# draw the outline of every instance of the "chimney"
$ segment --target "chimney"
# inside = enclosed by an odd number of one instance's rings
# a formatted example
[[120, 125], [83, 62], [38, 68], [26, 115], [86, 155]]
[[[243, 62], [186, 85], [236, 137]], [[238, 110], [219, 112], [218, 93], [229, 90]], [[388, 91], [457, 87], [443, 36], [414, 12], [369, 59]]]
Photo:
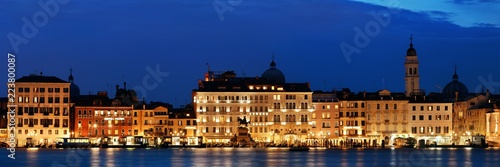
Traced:
[[146, 105], [144, 103], [143, 105], [143, 110], [147, 109], [146, 108]]
[[366, 98], [366, 91], [363, 91], [363, 98]]

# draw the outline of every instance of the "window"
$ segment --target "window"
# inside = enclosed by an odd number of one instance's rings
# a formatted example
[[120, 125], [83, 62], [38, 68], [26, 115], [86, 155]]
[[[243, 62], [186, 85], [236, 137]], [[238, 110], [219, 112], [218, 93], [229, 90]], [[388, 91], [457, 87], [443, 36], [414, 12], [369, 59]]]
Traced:
[[58, 93], [60, 92], [60, 88], [55, 88], [55, 92]]
[[24, 92], [30, 92], [30, 88], [24, 88]]
[[397, 109], [397, 104], [394, 104], [394, 109]]
[[377, 104], [377, 109], [380, 109], [380, 104]]
[[54, 92], [54, 88], [48, 88], [48, 92], [50, 93]]
[[424, 106], [420, 106], [420, 111], [424, 111]]
[[63, 92], [66, 93], [70, 92], [69, 91], [69, 89], [67, 88], [63, 88]]
[[432, 120], [432, 115], [428, 115], [428, 120]]
[[412, 111], [416, 111], [416, 106], [412, 106]]
[[[445, 109], [443, 110], [448, 111], [448, 106], [445, 106]], [[445, 133], [446, 133], [446, 132], [445, 131]]]
[[435, 133], [441, 133], [441, 128], [442, 127], [439, 126], [435, 127]]
[[45, 92], [45, 88], [39, 88], [39, 90], [42, 94], [43, 93]]
[[440, 106], [436, 106], [436, 110], [439, 111], [440, 111]]
[[419, 115], [419, 120], [424, 120], [424, 115]]
[[433, 106], [428, 106], [428, 111], [433, 111]]

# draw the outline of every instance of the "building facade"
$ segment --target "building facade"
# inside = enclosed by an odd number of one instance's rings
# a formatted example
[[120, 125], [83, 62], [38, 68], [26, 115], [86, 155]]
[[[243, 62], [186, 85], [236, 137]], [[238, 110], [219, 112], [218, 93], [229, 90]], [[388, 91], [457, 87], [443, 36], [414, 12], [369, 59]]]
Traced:
[[387, 90], [383, 90], [369, 96], [368, 98], [371, 99], [366, 101], [367, 105], [367, 113], [366, 122], [367, 136], [369, 136], [371, 141], [375, 140], [375, 143], [370, 143], [375, 145], [379, 145], [383, 144], [388, 146], [391, 145], [396, 146], [400, 146], [404, 144], [404, 140], [400, 140], [408, 137], [408, 112], [407, 108], [409, 99], [405, 97], [403, 93], [392, 93]]
[[60, 139], [66, 137], [70, 137], [70, 108], [72, 104], [70, 102], [70, 83], [53, 76], [31, 75], [29, 76], [25, 76], [16, 80], [16, 96], [15, 105], [17, 105], [16, 111], [16, 129], [17, 143], [18, 147], [31, 146], [48, 146], [53, 145]]
[[409, 136], [415, 138], [418, 140], [424, 139], [426, 144], [438, 144], [436, 145], [452, 144], [453, 142], [452, 137], [453, 133], [452, 128], [452, 119], [453, 103], [447, 102], [436, 102], [421, 100], [415, 101], [410, 101], [408, 105], [408, 120]]
[[83, 137], [90, 138], [92, 143], [100, 144], [101, 143], [118, 144], [121, 142], [125, 142], [120, 138], [125, 138], [132, 135], [132, 106], [123, 106], [118, 98], [113, 100], [109, 99], [106, 92], [99, 92], [98, 95], [81, 96], [79, 102], [75, 105], [74, 124], [71, 137]]
[[339, 115], [340, 109], [339, 100], [334, 92], [313, 92], [313, 108], [315, 109], [312, 115], [312, 120], [316, 126], [311, 127], [311, 132], [309, 132], [308, 137], [307, 144], [312, 145], [317, 145], [331, 147], [336, 146], [340, 146], [341, 137], [339, 122]]
[[305, 140], [312, 131], [311, 127], [315, 127], [317, 123], [312, 120], [314, 109], [312, 103], [312, 92], [309, 87], [309, 83], [285, 83], [285, 78], [282, 72], [276, 68], [276, 64], [273, 59], [269, 69], [264, 72], [261, 77], [250, 78], [236, 77], [235, 73], [231, 71], [217, 74], [211, 71], [206, 74], [205, 81], [199, 81], [199, 85], [198, 89], [193, 91], [193, 99], [194, 107], [197, 112], [198, 122], [198, 131], [202, 133], [205, 141], [209, 143], [228, 142], [238, 133], [239, 123], [243, 120], [247, 121], [247, 125], [252, 139], [258, 142], [268, 142], [288, 144]]

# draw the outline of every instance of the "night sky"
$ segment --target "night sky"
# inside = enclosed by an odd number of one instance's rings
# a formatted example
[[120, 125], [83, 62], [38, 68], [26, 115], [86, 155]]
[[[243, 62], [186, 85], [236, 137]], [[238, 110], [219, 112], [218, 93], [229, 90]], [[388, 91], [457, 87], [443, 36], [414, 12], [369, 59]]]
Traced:
[[[413, 43], [419, 57], [421, 88], [431, 92], [439, 92], [452, 79], [455, 63], [460, 80], [473, 92], [483, 84], [494, 93], [500, 94], [500, 72], [497, 67], [500, 57], [500, 0], [450, 0], [422, 1], [334, 0], [232, 0], [175, 0], [137, 1], [128, 0], [108, 2], [93, 0], [60, 0], [56, 12], [44, 12], [44, 8], [38, 5], [38, 1], [26, 0], [2, 0], [0, 14], [0, 51], [6, 56], [8, 52], [17, 54], [17, 77], [41, 72], [67, 80], [71, 67], [76, 83], [84, 94], [106, 91], [114, 95], [114, 85], [127, 82], [127, 88], [145, 88], [147, 94], [139, 93], [140, 99], [169, 102], [177, 106], [190, 102], [192, 89], [197, 89], [197, 79], [202, 79], [209, 63], [211, 70], [220, 71], [233, 70], [240, 76], [252, 77], [259, 76], [268, 68], [274, 53], [278, 69], [284, 72], [287, 82], [310, 82], [313, 90], [329, 90], [347, 87], [356, 92], [386, 89], [395, 92], [404, 92], [404, 59], [410, 42], [409, 37], [413, 34]], [[340, 47], [342, 43], [355, 47], [356, 52], [346, 56]], [[355, 29], [360, 29], [370, 41], [353, 41], [357, 35]], [[158, 67], [162, 75], [151, 76], [147, 69], [154, 69]], [[33, 33], [25, 24], [33, 24], [37, 31]], [[144, 77], [150, 77], [149, 86], [143, 84]], [[7, 80], [7, 70], [2, 70], [0, 74]], [[377, 20], [376, 15], [384, 21], [390, 19], [386, 24]], [[34, 25], [33, 16], [39, 20]]]

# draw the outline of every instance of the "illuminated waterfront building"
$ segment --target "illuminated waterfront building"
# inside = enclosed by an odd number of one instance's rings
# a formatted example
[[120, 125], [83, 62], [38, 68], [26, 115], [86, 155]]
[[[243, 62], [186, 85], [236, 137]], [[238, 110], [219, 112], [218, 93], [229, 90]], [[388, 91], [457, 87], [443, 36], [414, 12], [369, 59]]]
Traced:
[[178, 109], [174, 109], [168, 113], [168, 118], [169, 116], [168, 122], [169, 130], [167, 134], [163, 137], [163, 142], [169, 146], [196, 146], [200, 145], [203, 141], [202, 140], [202, 133], [198, 133], [197, 125], [198, 125], [196, 114], [192, 105], [188, 105]]
[[436, 144], [440, 145], [447, 144], [452, 144], [452, 119], [453, 103], [449, 102], [433, 101], [428, 99], [427, 100], [425, 96], [421, 97], [414, 97], [414, 99], [410, 99], [408, 106], [408, 118], [409, 136], [418, 139], [416, 140], [424, 139], [426, 144]]
[[133, 136], [143, 136], [147, 140], [150, 145], [153, 145], [161, 143], [161, 138], [167, 135], [169, 131], [168, 125], [168, 112], [169, 112], [168, 108], [161, 106], [152, 107], [146, 104], [142, 104], [133, 110]]
[[205, 77], [204, 81], [199, 81], [198, 89], [193, 91], [193, 100], [194, 108], [197, 112], [198, 126], [198, 132], [200, 132], [206, 142], [229, 142], [238, 131], [238, 118], [247, 120], [249, 123], [249, 132], [254, 141], [264, 142], [289, 143], [306, 139], [311, 131], [311, 127], [315, 126], [315, 122], [311, 120], [314, 109], [312, 105], [312, 92], [309, 87], [309, 83], [286, 83], [285, 78], [282, 72], [276, 68], [276, 64], [273, 59], [269, 69], [264, 72], [261, 77], [236, 77], [235, 73], [231, 71], [217, 73], [209, 70]]
[[327, 92], [315, 91], [313, 94], [313, 100], [312, 104], [315, 109], [311, 117], [313, 124], [307, 138], [306, 142], [311, 145], [330, 146], [339, 146], [342, 139], [338, 137], [341, 136], [339, 128], [339, 113], [340, 109], [339, 104], [339, 100], [336, 96], [335, 92]]
[[500, 109], [498, 105], [498, 103], [496, 103], [495, 105], [494, 103], [493, 111], [486, 113], [486, 135], [485, 133], [486, 139], [489, 143], [490, 142], [494, 143], [496, 146], [500, 145], [500, 120]]
[[8, 107], [7, 109], [8, 98], [0, 98], [0, 146], [2, 143], [6, 143], [8, 136], [8, 115]]
[[98, 95], [89, 95], [81, 96], [75, 107], [74, 129], [72, 133], [71, 137], [86, 137], [91, 138], [91, 143], [98, 143], [105, 142], [111, 144], [120, 144], [126, 141], [122, 139], [132, 135], [132, 106], [123, 105], [119, 99], [109, 99], [106, 92], [98, 92]]
[[404, 139], [408, 137], [408, 112], [407, 108], [408, 104], [408, 98], [406, 98], [404, 93], [392, 93], [387, 90], [382, 90], [375, 93], [366, 93], [366, 95], [363, 95], [366, 100], [367, 109], [366, 120], [366, 131], [367, 135], [371, 141], [376, 140], [376, 142], [371, 144], [390, 146], [399, 146], [403, 145], [405, 141]]
[[70, 108], [72, 104], [70, 102], [70, 83], [53, 76], [34, 75], [25, 76], [16, 80], [16, 96], [15, 105], [17, 105], [16, 112], [16, 135], [18, 147], [23, 147], [27, 145], [32, 146], [43, 146], [54, 145], [58, 138], [70, 137]]
[[171, 106], [165, 106], [152, 104], [146, 105], [145, 104], [140, 107], [133, 110], [134, 115], [133, 118], [133, 126], [134, 136], [143, 136], [151, 146], [162, 144], [166, 144], [170, 146], [179, 146], [183, 145], [192, 146], [201, 144], [201, 139], [199, 139], [200, 133], [197, 132], [197, 123], [196, 114], [191, 105], [177, 109], [169, 109]]

